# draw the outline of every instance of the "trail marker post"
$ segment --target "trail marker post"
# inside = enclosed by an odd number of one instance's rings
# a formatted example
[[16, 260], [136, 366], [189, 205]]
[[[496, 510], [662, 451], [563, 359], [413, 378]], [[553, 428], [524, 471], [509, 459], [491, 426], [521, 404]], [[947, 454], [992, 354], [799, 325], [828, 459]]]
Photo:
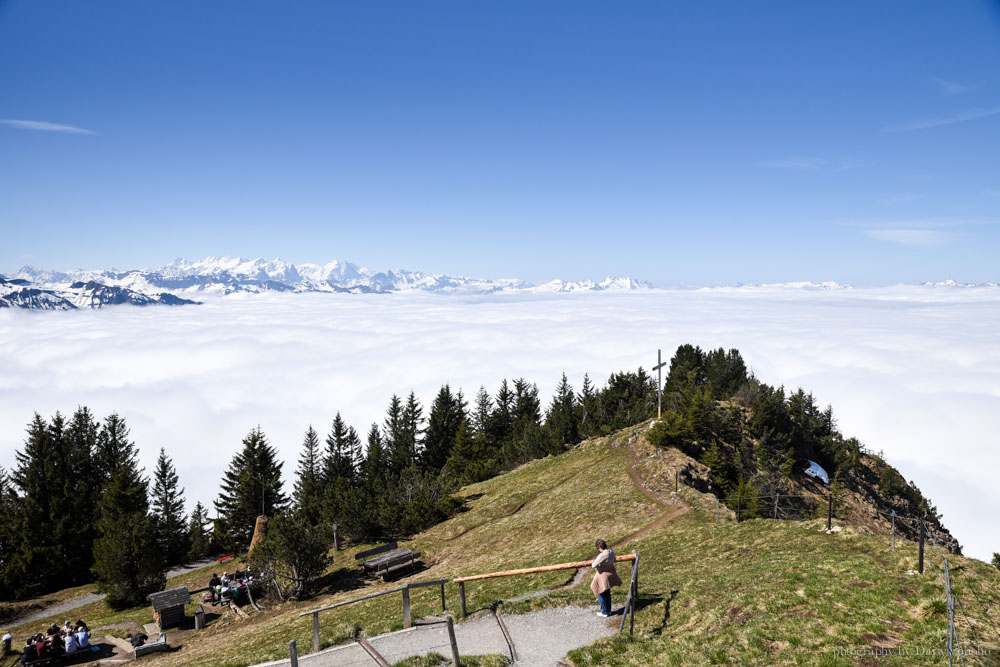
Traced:
[[291, 640], [289, 645], [290, 659], [290, 667], [298, 667], [298, 658], [296, 640]]
[[661, 417], [662, 410], [661, 408], [662, 402], [662, 369], [666, 364], [662, 360], [661, 353], [661, 349], [658, 349], [657, 361], [657, 365], [652, 368], [656, 370], [658, 375], [657, 386], [658, 410], [657, 417], [658, 421]]
[[923, 574], [924, 570], [924, 559], [925, 537], [925, 524], [921, 519], [920, 524], [920, 529], [918, 551], [918, 570], [919, 574]]

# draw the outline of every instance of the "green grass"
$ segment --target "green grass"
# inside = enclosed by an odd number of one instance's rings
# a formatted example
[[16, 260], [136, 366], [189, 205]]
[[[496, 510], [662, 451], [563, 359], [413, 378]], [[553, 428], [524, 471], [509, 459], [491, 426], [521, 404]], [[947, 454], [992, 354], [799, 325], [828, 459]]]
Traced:
[[[725, 511], [717, 520], [714, 500], [685, 489], [682, 494], [692, 506], [704, 506], [711, 511], [692, 510], [616, 550], [620, 553], [641, 552], [640, 591], [634, 636], [614, 636], [569, 654], [575, 665], [684, 665], [691, 664], [776, 665], [944, 664], [946, 619], [943, 587], [930, 562], [924, 575], [916, 575], [916, 545], [903, 541], [894, 552], [888, 537], [850, 526], [836, 534], [825, 534], [825, 521], [792, 522], [753, 520], [736, 525]], [[678, 452], [657, 452], [641, 439], [630, 448], [611, 448], [606, 438], [586, 442], [564, 454], [529, 463], [503, 476], [461, 489], [467, 509], [404, 544], [422, 555], [429, 568], [401, 582], [445, 578], [591, 558], [597, 536], [613, 543], [635, 534], [666, 512], [635, 487], [627, 471], [634, 460], [646, 483], [668, 501]], [[188, 637], [180, 651], [143, 658], [154, 666], [198, 664], [213, 667], [236, 667], [285, 657], [289, 640], [296, 639], [301, 654], [312, 650], [312, 623], [301, 612], [400, 584], [359, 580], [353, 554], [372, 545], [358, 545], [336, 554], [325, 592], [312, 601], [277, 605], [244, 621], [229, 615], [214, 620], [205, 631]], [[953, 586], [968, 617], [958, 616], [960, 638], [992, 653], [987, 656], [967, 655], [966, 664], [1000, 664], [1000, 572], [982, 562], [950, 556]], [[323, 647], [350, 641], [358, 627], [370, 636], [402, 628], [401, 599], [398, 593], [321, 613], [320, 633]], [[524, 593], [557, 587], [567, 581], [572, 571], [474, 581], [466, 585], [469, 611]], [[506, 615], [566, 604], [595, 605], [586, 582], [578, 586], [503, 606]], [[149, 607], [114, 613], [98, 602], [72, 614], [95, 625], [151, 619]], [[410, 591], [414, 618], [441, 612], [439, 590], [429, 587]], [[203, 586], [209, 569], [172, 580], [169, 585]], [[470, 665], [503, 665], [500, 655], [467, 660]], [[446, 585], [448, 608], [458, 610], [457, 585]], [[440, 664], [436, 656], [399, 663], [411, 667]], [[615, 605], [622, 605], [624, 587], [614, 590]], [[864, 652], [872, 648], [891, 654], [874, 657]], [[975, 591], [989, 611], [984, 613], [971, 592]], [[614, 436], [623, 443], [636, 429]]]

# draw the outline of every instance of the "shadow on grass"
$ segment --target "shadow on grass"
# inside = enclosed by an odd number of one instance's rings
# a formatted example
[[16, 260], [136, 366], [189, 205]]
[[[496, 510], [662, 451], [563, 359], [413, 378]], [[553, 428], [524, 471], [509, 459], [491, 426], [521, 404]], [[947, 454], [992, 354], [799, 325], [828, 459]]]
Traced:
[[[677, 596], [680, 590], [677, 589], [670, 591], [669, 597], [665, 599], [661, 596], [657, 596], [656, 601], [664, 600], [664, 615], [660, 626], [652, 631], [652, 634], [657, 635], [661, 635], [670, 618], [671, 608], [671, 603]], [[644, 606], [641, 601], [637, 606], [637, 609], [641, 609]]]

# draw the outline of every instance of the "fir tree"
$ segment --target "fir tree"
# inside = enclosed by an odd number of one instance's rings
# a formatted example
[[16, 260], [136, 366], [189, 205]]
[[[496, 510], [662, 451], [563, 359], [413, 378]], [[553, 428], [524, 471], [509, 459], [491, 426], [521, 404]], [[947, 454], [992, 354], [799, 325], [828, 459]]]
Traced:
[[377, 488], [383, 484], [388, 471], [388, 462], [382, 437], [377, 424], [372, 424], [368, 433], [366, 451], [361, 470], [363, 483], [367, 486]]
[[579, 417], [579, 433], [582, 438], [587, 438], [597, 434], [598, 430], [599, 411], [598, 408], [598, 397], [588, 374], [585, 373], [581, 390], [577, 398], [577, 409]]
[[156, 529], [156, 541], [165, 559], [165, 565], [172, 565], [182, 562], [187, 555], [190, 548], [184, 508], [183, 488], [179, 488], [179, 479], [172, 461], [161, 447], [154, 474], [154, 482], [152, 498], [153, 516]]
[[268, 442], [259, 426], [250, 431], [242, 442], [243, 447], [233, 458], [224, 476], [219, 498], [215, 502], [217, 518], [217, 536], [222, 538], [229, 547], [247, 546], [250, 542], [258, 515], [272, 516], [286, 507], [287, 499], [282, 490], [281, 470], [282, 464], [277, 458], [277, 451]]
[[111, 474], [124, 454], [130, 448], [129, 431], [124, 420], [117, 413], [113, 413], [104, 419], [98, 434], [94, 458], [94, 463], [96, 479], [100, 480], [100, 488], [101, 494], [110, 479]]
[[439, 391], [432, 404], [424, 437], [423, 446], [422, 464], [427, 469], [435, 471], [441, 470], [447, 461], [460, 427], [465, 421], [465, 406], [460, 393], [457, 397], [451, 393], [450, 387], [446, 383]]
[[355, 441], [357, 437], [356, 432], [352, 440], [351, 429], [344, 421], [338, 411], [333, 421], [330, 432], [326, 439], [326, 452], [324, 463], [323, 481], [328, 487], [334, 485], [338, 480], [342, 480], [347, 485], [353, 484], [355, 475], [354, 460]]
[[4, 517], [0, 522], [0, 599], [10, 599], [14, 597], [14, 590], [11, 566], [16, 552], [18, 519], [20, 515], [20, 504], [12, 483], [6, 470], [0, 465], [0, 517]]
[[323, 463], [319, 448], [318, 436], [314, 428], [310, 425], [305, 434], [296, 474], [293, 496], [296, 507], [301, 511], [303, 517], [314, 525], [319, 522], [322, 514], [323, 478]]
[[564, 450], [566, 446], [575, 444], [580, 441], [579, 432], [579, 425], [576, 414], [577, 410], [576, 397], [574, 392], [568, 381], [567, 377], [564, 372], [548, 410], [545, 425], [549, 436], [551, 453], [557, 453]]
[[195, 560], [201, 559], [208, 555], [211, 542], [211, 535], [208, 529], [212, 523], [207, 514], [207, 509], [198, 501], [195, 506], [188, 521], [189, 547], [188, 558]]
[[60, 452], [56, 442], [61, 438], [62, 420], [58, 412], [53, 420], [55, 427], [49, 425], [37, 412], [28, 427], [23, 449], [15, 453], [17, 466], [13, 475], [13, 481], [19, 492], [21, 500], [16, 530], [15, 550], [6, 571], [15, 598], [21, 598], [54, 589], [54, 583], [36, 575], [52, 563], [58, 563], [62, 550], [56, 536], [53, 519], [60, 514], [61, 475], [66, 471], [59, 466]]
[[493, 401], [485, 387], [481, 386], [476, 394], [475, 406], [471, 416], [472, 422], [471, 426], [475, 432], [479, 433], [488, 438], [493, 411]]
[[114, 609], [122, 609], [145, 604], [147, 594], [163, 589], [166, 579], [163, 568], [163, 556], [156, 541], [154, 520], [148, 514], [147, 480], [142, 476], [134, 449], [130, 444], [124, 448], [122, 457], [112, 471], [111, 476], [100, 502], [100, 517], [97, 526], [99, 536], [93, 546], [94, 565], [93, 570], [100, 583], [99, 589], [107, 595], [107, 603]]
[[414, 464], [419, 458], [421, 453], [418, 448], [423, 431], [423, 409], [412, 390], [408, 396], [402, 415], [403, 434], [402, 445], [406, 453], [408, 465]]
[[388, 463], [392, 471], [397, 472], [410, 465], [412, 461], [406, 442], [403, 418], [403, 407], [400, 398], [394, 394], [390, 400], [383, 426], [384, 442], [387, 452]]

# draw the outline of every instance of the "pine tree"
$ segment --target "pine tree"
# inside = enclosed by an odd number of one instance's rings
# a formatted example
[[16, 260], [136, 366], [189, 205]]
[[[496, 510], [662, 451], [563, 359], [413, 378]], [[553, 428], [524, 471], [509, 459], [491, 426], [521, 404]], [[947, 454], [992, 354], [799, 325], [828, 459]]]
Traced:
[[351, 436], [352, 430], [344, 421], [338, 411], [333, 421], [330, 433], [326, 439], [326, 452], [324, 462], [323, 482], [329, 488], [339, 480], [343, 480], [346, 485], [352, 485], [355, 477], [355, 471], [353, 459], [357, 435]]
[[110, 478], [112, 472], [130, 446], [129, 437], [129, 431], [124, 420], [116, 413], [111, 413], [102, 423], [97, 439], [94, 460], [95, 476], [100, 482], [100, 493], [102, 493]]
[[412, 390], [408, 396], [402, 415], [403, 435], [402, 444], [405, 450], [409, 465], [414, 464], [420, 457], [419, 445], [423, 431], [423, 409]]
[[388, 463], [392, 472], [398, 472], [413, 463], [406, 441], [403, 416], [403, 406], [399, 397], [394, 394], [390, 400], [383, 426], [384, 442], [387, 452]]
[[16, 552], [17, 540], [17, 530], [20, 514], [20, 503], [8, 474], [4, 468], [0, 465], [0, 517], [4, 518], [0, 522], [0, 599], [8, 600], [14, 598], [14, 589], [11, 566]]
[[184, 561], [190, 548], [184, 508], [183, 488], [178, 489], [179, 479], [172, 461], [161, 447], [155, 470], [152, 502], [157, 544], [165, 559], [165, 565], [173, 565]]
[[388, 462], [382, 437], [377, 424], [372, 424], [367, 437], [367, 447], [361, 470], [361, 476], [364, 484], [373, 488], [378, 488], [383, 484], [388, 472]]
[[188, 558], [195, 560], [201, 559], [208, 555], [211, 542], [211, 535], [209, 531], [209, 527], [212, 523], [207, 514], [207, 509], [198, 501], [195, 506], [188, 521], [189, 546]]
[[59, 515], [62, 487], [61, 476], [65, 471], [59, 466], [60, 452], [56, 442], [61, 438], [62, 419], [58, 413], [53, 420], [56, 426], [50, 425], [37, 412], [28, 427], [23, 449], [15, 453], [17, 466], [12, 477], [21, 499], [15, 538], [15, 551], [6, 572], [14, 597], [21, 598], [54, 589], [55, 583], [36, 575], [52, 563], [58, 563], [63, 549], [56, 538], [53, 519]]
[[577, 398], [577, 407], [579, 426], [579, 433], [582, 438], [587, 438], [597, 434], [599, 426], [599, 412], [597, 404], [598, 397], [588, 374], [585, 373], [581, 390]]
[[485, 387], [481, 386], [478, 391], [476, 397], [475, 406], [471, 416], [472, 422], [471, 426], [475, 432], [482, 434], [484, 437], [488, 437], [493, 413], [493, 401]]
[[100, 583], [99, 589], [107, 595], [107, 603], [114, 609], [122, 609], [145, 604], [147, 594], [163, 589], [166, 579], [163, 568], [163, 555], [159, 550], [155, 535], [155, 524], [149, 513], [147, 490], [148, 484], [139, 468], [135, 448], [128, 444], [124, 449], [122, 457], [114, 468], [100, 503], [100, 517], [97, 526], [99, 536], [93, 546], [94, 565], [93, 570]]
[[305, 433], [294, 486], [293, 498], [296, 506], [301, 512], [302, 517], [314, 525], [321, 520], [323, 489], [322, 481], [323, 475], [323, 462], [319, 448], [318, 436], [314, 428], [310, 425]]
[[272, 516], [284, 509], [288, 501], [282, 490], [281, 470], [282, 464], [277, 458], [276, 449], [269, 444], [259, 425], [250, 431], [242, 442], [243, 447], [233, 458], [224, 476], [219, 498], [215, 502], [217, 518], [217, 534], [227, 546], [234, 548], [248, 545], [252, 537], [257, 515]]
[[423, 453], [421, 462], [425, 468], [434, 471], [438, 471], [442, 469], [447, 461], [457, 435], [459, 428], [465, 421], [465, 406], [460, 394], [456, 396], [452, 395], [449, 385], [442, 386], [432, 404], [423, 443]]
[[576, 414], [577, 410], [576, 396], [568, 381], [567, 377], [564, 372], [548, 410], [545, 426], [549, 436], [550, 443], [549, 452], [556, 453], [563, 451], [566, 446], [575, 444], [580, 441], [579, 432], [579, 425]]

